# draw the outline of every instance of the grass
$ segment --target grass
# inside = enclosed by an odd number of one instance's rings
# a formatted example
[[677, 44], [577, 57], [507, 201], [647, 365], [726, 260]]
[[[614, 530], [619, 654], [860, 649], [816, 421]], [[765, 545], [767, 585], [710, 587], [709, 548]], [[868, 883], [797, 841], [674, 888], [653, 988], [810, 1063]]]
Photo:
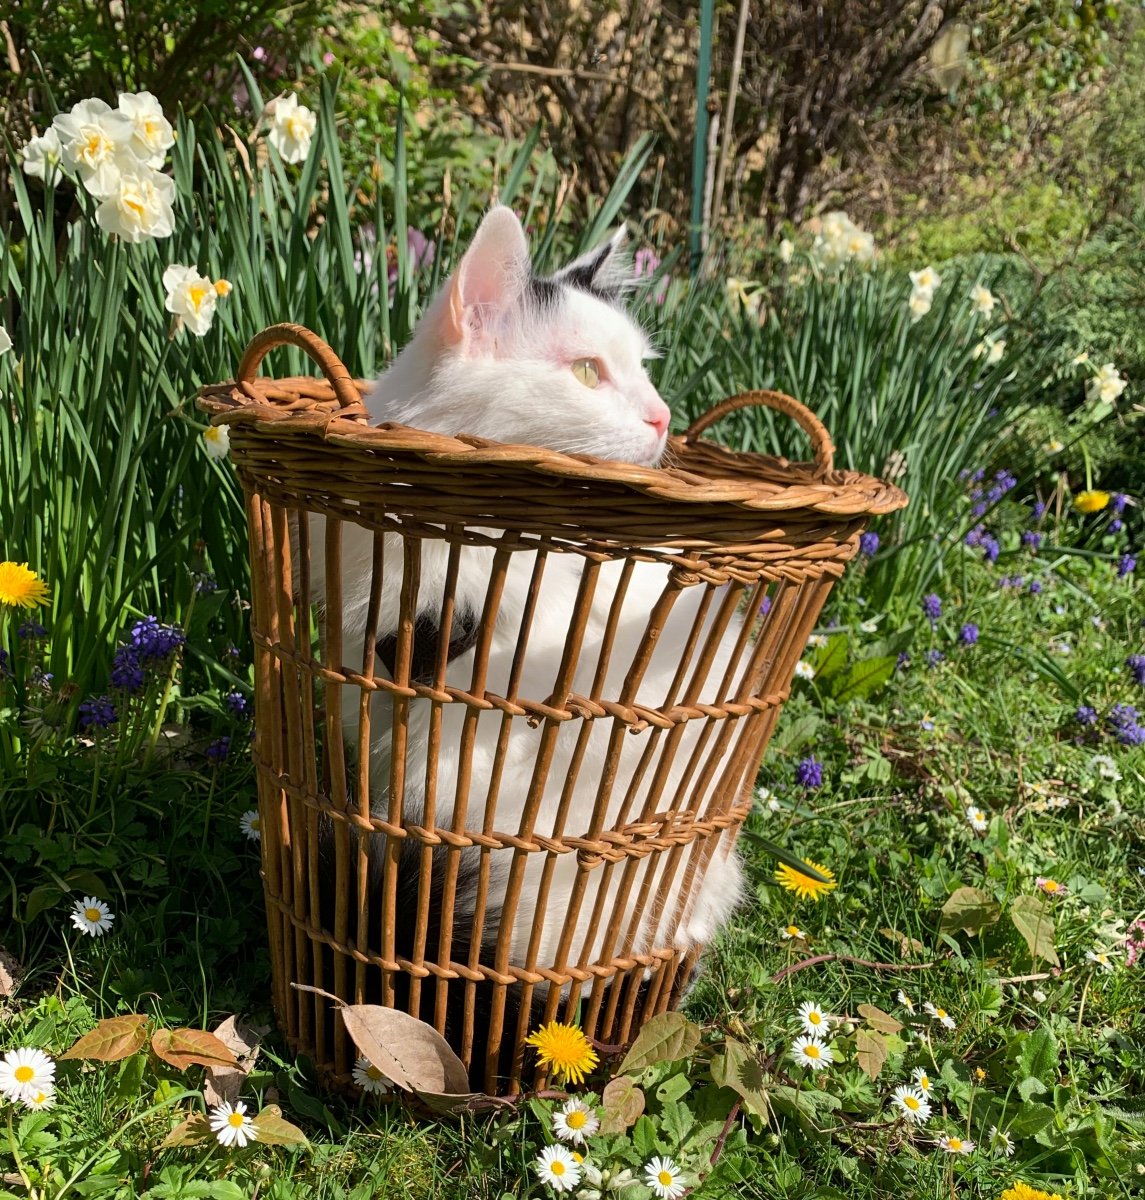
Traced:
[[[724, 1149], [723, 1177], [695, 1194], [773, 1197], [994, 1196], [1016, 1178], [1074, 1197], [1131, 1195], [1145, 1162], [1144, 971], [1123, 960], [1108, 975], [1085, 957], [1088, 950], [1115, 950], [1129, 923], [1144, 915], [1145, 751], [1078, 739], [1073, 697], [1013, 647], [1069, 643], [1072, 652], [1055, 656], [1077, 694], [1100, 710], [1135, 698], [1122, 661], [1140, 640], [1140, 592], [1103, 563], [1077, 557], [1037, 564], [1044, 591], [997, 587], [1014, 565], [984, 566], [967, 551], [960, 587], [945, 594], [943, 621], [916, 623], [910, 665], [882, 692], [840, 711], [822, 678], [797, 683], [760, 779], [780, 802], [777, 812], [762, 804], [750, 827], [832, 868], [840, 886], [820, 902], [797, 902], [772, 879], [774, 864], [743, 841], [751, 869], [751, 894], [712, 952], [687, 1009], [715, 1038], [733, 1034], [751, 1045], [768, 1069], [774, 1121], [755, 1130], [739, 1117]], [[6, 802], [3, 832], [16, 894], [54, 886], [70, 853], [118, 914], [110, 936], [88, 940], [67, 928], [63, 899], [30, 917], [18, 907], [6, 943], [28, 972], [3, 1012], [4, 1046], [33, 1044], [58, 1053], [101, 1017], [140, 1010], [163, 1024], [211, 1028], [230, 1011], [270, 1024], [256, 851], [238, 832], [238, 816], [253, 803], [250, 771], [238, 753], [216, 768], [170, 760], [162, 772], [140, 772], [108, 794], [96, 788], [86, 817], [78, 818], [33, 781]], [[542, 1194], [530, 1166], [544, 1139], [544, 1111], [427, 1125], [401, 1109], [325, 1096], [272, 1032], [243, 1093], [255, 1109], [276, 1102], [311, 1140], [305, 1149], [159, 1148], [180, 1109], [200, 1105], [197, 1075], [146, 1067], [140, 1055], [119, 1066], [59, 1064], [59, 1107], [40, 1114], [0, 1111], [0, 1163], [8, 1195], [375, 1197], [496, 1197]], [[809, 1079], [782, 1054], [796, 1032], [795, 1009], [808, 998], [858, 1025], [860, 1005], [872, 1004], [903, 1021], [913, 1037], [890, 1039], [887, 1063], [873, 1084], [857, 1067], [854, 1029], [836, 1028], [838, 1063]], [[1068, 896], [1048, 903], [1060, 971], [1035, 958], [1009, 916], [1043, 874], [1069, 885]], [[936, 1117], [915, 1137], [888, 1116], [887, 1096], [919, 1064], [936, 1080]], [[828, 616], [856, 658], [886, 636], [887, 617], [869, 634], [860, 567]], [[940, 1130], [984, 1142], [991, 1124], [1022, 1130], [1013, 1159], [980, 1153], [955, 1160], [932, 1146]], [[941, 917], [957, 888], [977, 888], [999, 914], [970, 936]], [[951, 1032], [896, 1002], [897, 989], [950, 1010], [958, 1026]], [[794, 764], [810, 752], [825, 765], [824, 787], [807, 793], [793, 786]], [[55, 765], [78, 789], [92, 756], [72, 755]], [[672, 1068], [698, 1087], [705, 1075], [699, 1058]], [[975, 833], [964, 814], [970, 802], [987, 813], [988, 831]], [[979, 645], [958, 647], [963, 622], [980, 624]], [[779, 931], [794, 920], [809, 940], [784, 942]], [[1103, 777], [1096, 754], [1109, 754], [1120, 780]], [[934, 670], [922, 664], [932, 647], [947, 656]], [[648, 1091], [667, 1077], [651, 1070]]]

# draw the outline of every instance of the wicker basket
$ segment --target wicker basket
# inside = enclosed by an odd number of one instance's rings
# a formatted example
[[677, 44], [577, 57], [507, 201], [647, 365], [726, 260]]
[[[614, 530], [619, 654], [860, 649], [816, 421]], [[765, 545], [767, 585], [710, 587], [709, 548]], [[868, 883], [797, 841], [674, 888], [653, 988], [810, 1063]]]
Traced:
[[[316, 985], [350, 1001], [400, 1006], [444, 1031], [483, 1090], [504, 1096], [537, 1079], [522, 1041], [539, 1020], [574, 1020], [599, 1043], [625, 1043], [651, 1015], [677, 1004], [700, 951], [671, 936], [690, 915], [710, 860], [722, 870], [752, 801], [753, 782], [807, 638], [871, 515], [895, 511], [907, 502], [900, 490], [870, 477], [833, 469], [830, 436], [806, 407], [775, 392], [748, 393], [723, 402], [670, 444], [671, 469], [651, 469], [528, 447], [368, 423], [361, 390], [329, 347], [302, 327], [281, 324], [252, 340], [234, 381], [202, 389], [199, 406], [230, 428], [232, 455], [245, 495], [251, 547], [257, 774], [275, 1009], [292, 1049], [310, 1055], [332, 1084], [348, 1081], [355, 1052], [325, 998], [290, 985]], [[519, 671], [533, 611], [526, 602], [507, 686], [486, 677], [500, 596], [515, 564], [531, 563], [534, 598], [543, 562], [575, 570], [576, 594], [550, 694], [522, 694]], [[755, 403], [790, 415], [812, 439], [813, 464], [729, 451], [698, 436], [724, 414]], [[488, 786], [467, 787], [478, 722], [510, 734], [533, 730], [536, 755], [526, 797], [498, 795], [499, 767]], [[453, 588], [463, 547], [486, 547], [490, 580], [480, 623], [464, 643], [474, 653], [471, 679], [446, 679], [454, 644]], [[632, 661], [608, 665], [625, 588], [637, 563], [663, 563], [664, 585]], [[363, 641], [342, 630], [343, 545], [355, 528], [371, 531], [371, 597]], [[429, 669], [414, 670], [419, 563], [444, 544], [450, 564]], [[653, 704], [636, 692], [676, 603], [697, 615], [689, 631], [660, 647], [680, 662], [669, 694]], [[385, 670], [377, 629], [386, 545], [401, 547], [400, 617]], [[255, 378], [266, 352], [287, 342], [309, 353], [326, 378]], [[591, 809], [568, 801], [590, 740], [608, 746], [591, 782]], [[594, 588], [609, 570], [616, 590], [604, 629], [585, 635]], [[390, 745], [384, 803], [370, 779], [371, 719]], [[470, 937], [458, 931], [453, 907], [465, 872], [478, 882]], [[720, 639], [734, 620], [739, 631], [723, 680], [704, 688]], [[486, 921], [490, 862], [502, 873], [500, 920]], [[562, 930], [552, 961], [541, 958], [542, 927]], [[452, 806], [434, 804], [439, 773], [455, 789]], [[549, 912], [554, 873], [572, 882]], [[402, 806], [414, 780], [419, 790], [417, 821]], [[419, 712], [424, 735], [406, 740], [412, 714]], [[311, 513], [326, 518], [321, 541]], [[320, 605], [313, 581], [328, 580]]]

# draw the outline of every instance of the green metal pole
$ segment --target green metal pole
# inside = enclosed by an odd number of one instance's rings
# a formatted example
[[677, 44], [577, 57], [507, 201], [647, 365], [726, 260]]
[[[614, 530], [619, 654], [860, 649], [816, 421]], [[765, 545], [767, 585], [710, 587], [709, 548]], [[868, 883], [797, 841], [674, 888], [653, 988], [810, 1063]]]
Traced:
[[700, 23], [700, 40], [697, 73], [696, 113], [693, 152], [693, 176], [690, 233], [690, 267], [693, 274], [698, 271], [702, 254], [703, 195], [705, 182], [708, 132], [708, 98], [714, 16], [714, 0], [701, 0]]

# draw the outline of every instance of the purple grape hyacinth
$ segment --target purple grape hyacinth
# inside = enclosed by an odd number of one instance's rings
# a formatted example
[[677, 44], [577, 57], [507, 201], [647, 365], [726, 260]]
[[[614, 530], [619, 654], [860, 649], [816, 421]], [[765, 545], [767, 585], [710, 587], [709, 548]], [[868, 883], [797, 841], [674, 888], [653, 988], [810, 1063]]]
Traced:
[[867, 531], [860, 535], [859, 546], [860, 553], [866, 556], [873, 556], [879, 548], [880, 540], [879, 533], [872, 531]]
[[1040, 548], [1043, 536], [1040, 532], [1028, 529], [1022, 533], [1021, 538], [1022, 545], [1036, 552]]
[[923, 597], [921, 604], [924, 614], [932, 625], [936, 625], [942, 614], [942, 602], [940, 597], [934, 593], [930, 593]]
[[1126, 552], [1121, 558], [1117, 567], [1117, 573], [1118, 577], [1123, 578], [1133, 572], [1137, 564], [1136, 557]]
[[110, 673], [110, 682], [114, 688], [130, 693], [135, 693], [143, 689], [145, 678], [145, 673], [139, 661], [138, 651], [132, 646], [126, 645], [118, 647], [115, 652]]
[[117, 718], [117, 714], [114, 704], [108, 695], [96, 697], [89, 697], [80, 704], [78, 711], [78, 724], [81, 731], [93, 728], [103, 729], [113, 725]]
[[1085, 726], [1093, 726], [1097, 724], [1098, 716], [1095, 708], [1088, 705], [1081, 705], [1077, 709], [1074, 715], [1074, 720], [1079, 724]]
[[46, 638], [47, 634], [46, 628], [36, 620], [29, 620], [22, 623], [17, 629], [17, 636], [23, 640], [37, 640]]
[[945, 656], [939, 649], [932, 649], [927, 652], [926, 659], [928, 667], [934, 669], [944, 660]]
[[1135, 706], [1124, 704], [1115, 704], [1106, 719], [1108, 729], [1122, 745], [1135, 746], [1145, 744], [1145, 728], [1141, 724]]
[[206, 756], [210, 762], [217, 764], [226, 759], [230, 749], [231, 740], [229, 736], [223, 736], [213, 741], [206, 747], [205, 752]]
[[969, 622], [962, 625], [959, 636], [959, 640], [963, 645], [970, 646], [977, 644], [979, 637], [979, 628], [977, 624]]
[[231, 714], [239, 718], [247, 718], [250, 714], [250, 702], [244, 694], [238, 691], [232, 691], [225, 696], [224, 701], [226, 707]]
[[1145, 688], [1145, 654], [1135, 654], [1128, 656], [1124, 664], [1137, 685]]
[[185, 635], [179, 626], [161, 624], [155, 616], [148, 616], [133, 625], [130, 631], [131, 645], [135, 650], [141, 663], [148, 665], [169, 659], [186, 641]]
[[823, 778], [823, 766], [811, 756], [800, 761], [796, 767], [795, 776], [797, 784], [808, 790], [816, 789], [822, 786]]

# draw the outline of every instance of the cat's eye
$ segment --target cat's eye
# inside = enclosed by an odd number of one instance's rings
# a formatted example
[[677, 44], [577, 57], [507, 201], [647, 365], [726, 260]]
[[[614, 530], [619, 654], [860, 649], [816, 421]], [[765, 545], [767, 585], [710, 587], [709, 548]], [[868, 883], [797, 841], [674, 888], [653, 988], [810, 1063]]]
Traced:
[[571, 365], [572, 372], [578, 381], [588, 388], [595, 389], [600, 383], [600, 373], [597, 360], [590, 358], [582, 358], [574, 361]]

